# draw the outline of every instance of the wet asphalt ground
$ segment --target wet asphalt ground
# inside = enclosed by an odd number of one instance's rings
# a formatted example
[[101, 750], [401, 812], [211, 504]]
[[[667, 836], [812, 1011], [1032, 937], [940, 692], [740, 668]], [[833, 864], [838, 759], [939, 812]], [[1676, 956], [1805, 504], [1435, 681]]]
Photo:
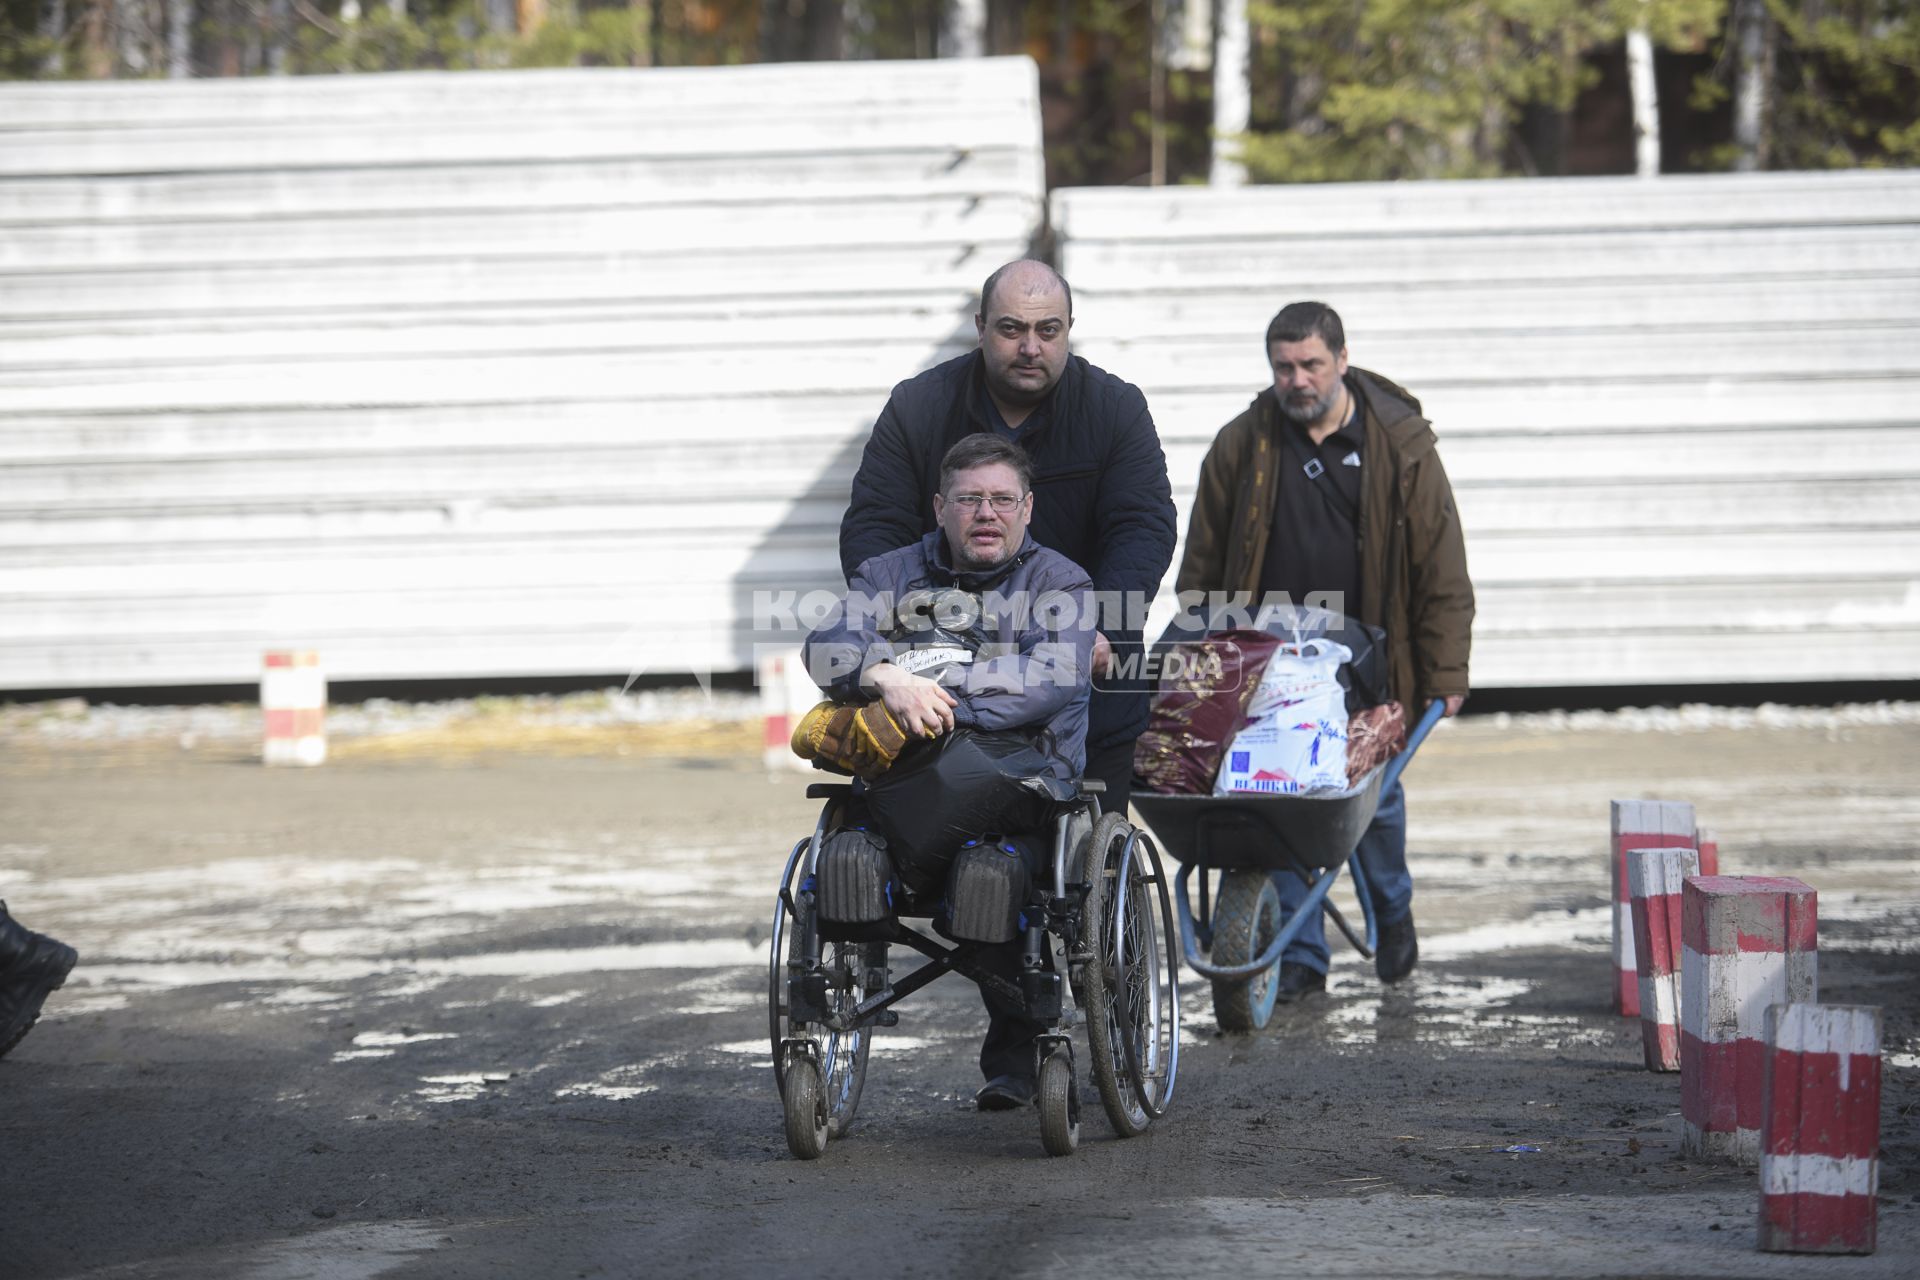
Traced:
[[[1408, 774], [1422, 964], [1412, 982], [1388, 992], [1337, 942], [1330, 994], [1250, 1037], [1217, 1033], [1205, 984], [1185, 975], [1185, 1039], [1174, 1111], [1145, 1138], [1114, 1141], [1095, 1107], [1074, 1157], [1046, 1159], [1033, 1113], [979, 1115], [971, 1106], [981, 1014], [970, 987], [948, 978], [913, 1000], [877, 1041], [858, 1127], [813, 1164], [788, 1156], [766, 1051], [764, 950], [774, 882], [787, 849], [812, 823], [801, 775], [773, 777], [724, 733], [705, 743], [632, 734], [569, 753], [450, 749], [444, 739], [300, 770], [264, 770], [244, 744], [8, 738], [0, 762], [0, 891], [20, 919], [76, 945], [84, 958], [35, 1031], [0, 1064], [0, 1277], [274, 1278], [699, 1275], [1912, 1276], [1920, 1263], [1920, 718], [1902, 712], [1761, 719], [1465, 721], [1443, 727]], [[1681, 1158], [1677, 1079], [1643, 1070], [1637, 1026], [1609, 1013], [1607, 799], [1688, 798], [1720, 838], [1724, 872], [1799, 875], [1820, 891], [1821, 998], [1883, 1006], [1886, 1041], [1879, 1252], [1870, 1258], [1788, 1258], [1754, 1251], [1755, 1174]]]

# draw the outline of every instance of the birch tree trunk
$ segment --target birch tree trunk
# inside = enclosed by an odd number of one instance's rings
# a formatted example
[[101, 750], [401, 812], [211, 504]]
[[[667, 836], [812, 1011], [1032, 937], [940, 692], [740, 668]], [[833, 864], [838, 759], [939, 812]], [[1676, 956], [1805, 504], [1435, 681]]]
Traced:
[[114, 0], [113, 8], [120, 71], [138, 76], [143, 75], [149, 70], [148, 44], [151, 34], [145, 0]]
[[986, 0], [949, 0], [944, 11], [939, 46], [941, 57], [976, 58], [985, 55], [988, 17]]
[[194, 13], [192, 0], [167, 0], [167, 71], [169, 79], [186, 79], [191, 77], [191, 44]]
[[66, 6], [64, 0], [42, 0], [39, 15], [38, 31], [41, 38], [47, 42], [48, 50], [42, 61], [42, 72], [50, 76], [60, 75], [64, 68], [63, 48], [67, 34]]
[[291, 28], [291, 0], [268, 0], [268, 31], [265, 56], [267, 73], [273, 75], [286, 75], [288, 70], [288, 46]]
[[1212, 54], [1213, 12], [1212, 0], [1183, 0], [1179, 33], [1167, 62], [1172, 69], [1189, 72], [1205, 69], [1211, 65]]
[[1248, 178], [1244, 164], [1233, 156], [1249, 126], [1251, 94], [1249, 57], [1250, 39], [1246, 0], [1217, 0], [1217, 43], [1213, 74], [1214, 117], [1209, 183], [1217, 187], [1244, 186]]
[[1763, 0], [1735, 0], [1733, 14], [1736, 31], [1736, 60], [1733, 135], [1736, 151], [1734, 167], [1737, 172], [1752, 172], [1765, 167], [1767, 150], [1764, 126], [1767, 102], [1765, 43], [1767, 17]]
[[839, 41], [837, 60], [852, 61], [860, 56], [860, 46], [872, 21], [868, 6], [859, 0], [844, 0], [840, 6]]
[[1636, 173], [1644, 179], [1658, 176], [1661, 165], [1661, 140], [1652, 42], [1646, 28], [1633, 28], [1626, 35], [1626, 52], [1629, 74], [1635, 138]]

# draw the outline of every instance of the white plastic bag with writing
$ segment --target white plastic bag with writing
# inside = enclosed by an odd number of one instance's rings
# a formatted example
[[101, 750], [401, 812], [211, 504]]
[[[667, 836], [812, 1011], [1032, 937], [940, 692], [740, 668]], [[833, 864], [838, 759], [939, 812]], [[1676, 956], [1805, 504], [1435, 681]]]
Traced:
[[1288, 794], [1346, 788], [1347, 716], [1344, 691], [1337, 679], [1337, 669], [1352, 656], [1347, 646], [1318, 638], [1301, 644], [1282, 645], [1273, 655], [1246, 710], [1247, 722], [1230, 743], [1215, 783], [1214, 794], [1251, 793]]

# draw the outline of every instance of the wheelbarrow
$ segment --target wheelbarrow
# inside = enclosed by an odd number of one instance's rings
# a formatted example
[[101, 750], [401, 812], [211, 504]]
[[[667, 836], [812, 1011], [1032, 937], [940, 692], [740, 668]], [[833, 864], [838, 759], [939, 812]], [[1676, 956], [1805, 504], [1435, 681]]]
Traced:
[[[1379, 938], [1364, 870], [1355, 851], [1381, 800], [1444, 713], [1444, 702], [1435, 700], [1410, 732], [1404, 749], [1344, 791], [1284, 794], [1185, 795], [1134, 791], [1130, 799], [1169, 855], [1181, 863], [1176, 889], [1177, 912], [1186, 964], [1212, 982], [1216, 1017], [1222, 1030], [1255, 1030], [1267, 1024], [1275, 1006], [1280, 956], [1315, 910], [1324, 911], [1357, 950], [1370, 959]], [[1327, 897], [1344, 862], [1351, 873], [1364, 918], [1363, 939]], [[1300, 875], [1309, 890], [1298, 911], [1286, 919], [1271, 877], [1276, 870]], [[1190, 885], [1198, 873], [1200, 910], [1194, 912]], [[1218, 873], [1218, 889], [1210, 894], [1211, 877]]]

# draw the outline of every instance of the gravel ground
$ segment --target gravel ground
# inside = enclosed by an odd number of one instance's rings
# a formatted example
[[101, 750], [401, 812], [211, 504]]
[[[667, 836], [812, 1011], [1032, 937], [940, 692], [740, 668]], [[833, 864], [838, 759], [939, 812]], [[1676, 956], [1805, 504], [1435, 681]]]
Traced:
[[[812, 1164], [789, 1158], [765, 1055], [765, 941], [773, 883], [786, 851], [813, 820], [802, 776], [762, 770], [753, 707], [636, 724], [601, 694], [584, 698], [363, 709], [336, 711], [337, 760], [314, 770], [259, 768], [252, 709], [10, 708], [0, 718], [0, 891], [24, 921], [79, 946], [83, 962], [0, 1074], [0, 1276], [219, 1280], [684, 1275], [1132, 1276], [1136, 1275], [1904, 1277], [1920, 1272], [1920, 721], [1912, 705], [1467, 718], [1438, 729], [1408, 775], [1423, 962], [1411, 984], [1383, 992], [1363, 959], [1338, 950], [1328, 995], [1254, 1035], [1219, 1035], [1207, 986], [1186, 975], [1180, 1097], [1150, 1135], [1121, 1143], [1094, 1113], [1073, 1158], [1045, 1160], [1031, 1114], [976, 1114], [978, 998], [951, 978], [916, 996], [878, 1041], [858, 1127]], [[1608, 1013], [1606, 800], [1626, 796], [1691, 799], [1718, 835], [1727, 872], [1801, 875], [1820, 891], [1822, 999], [1881, 1005], [1886, 1026], [1879, 1253], [1865, 1259], [1766, 1256], [1754, 1250], [1755, 1175], [1682, 1157], [1676, 1080], [1641, 1067], [1638, 1026]]]

